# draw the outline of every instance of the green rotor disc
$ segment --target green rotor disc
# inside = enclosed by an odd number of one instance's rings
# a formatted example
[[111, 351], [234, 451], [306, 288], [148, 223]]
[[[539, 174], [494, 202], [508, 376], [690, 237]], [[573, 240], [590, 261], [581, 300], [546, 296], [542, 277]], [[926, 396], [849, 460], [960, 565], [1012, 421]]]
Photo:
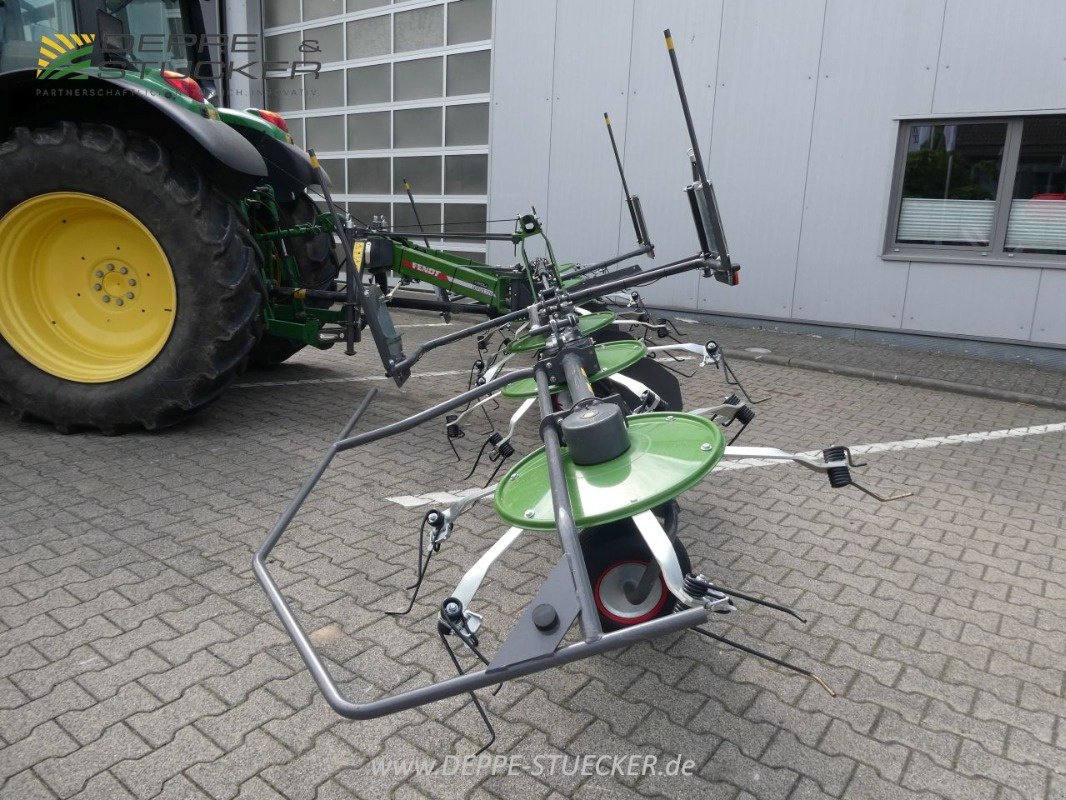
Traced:
[[[588, 378], [590, 383], [600, 380], [625, 369], [638, 361], [646, 355], [647, 347], [643, 342], [636, 340], [625, 340], [596, 345], [595, 350], [600, 369]], [[537, 392], [535, 378], [526, 378], [505, 387], [501, 392], [502, 396], [512, 399], [522, 399], [536, 396]], [[566, 387], [560, 384], [551, 386], [552, 394], [560, 391]]]
[[[683, 413], [646, 413], [627, 418], [631, 446], [625, 453], [603, 464], [584, 466], [575, 465], [563, 448], [563, 465], [577, 526], [581, 528], [610, 523], [656, 507], [674, 498], [701, 480], [721, 458], [725, 448], [725, 441], [719, 426], [704, 417]], [[549, 482], [546, 455], [543, 446], [515, 465], [499, 483], [494, 500], [497, 513], [506, 523], [529, 530], [552, 530], [556, 526]]]
[[[617, 315], [608, 311], [603, 311], [580, 316], [578, 322], [578, 329], [582, 336], [586, 336], [604, 328], [613, 323]], [[516, 353], [534, 352], [543, 348], [547, 342], [547, 337], [544, 333], [530, 336], [523, 336], [511, 342], [508, 346], [509, 352]]]

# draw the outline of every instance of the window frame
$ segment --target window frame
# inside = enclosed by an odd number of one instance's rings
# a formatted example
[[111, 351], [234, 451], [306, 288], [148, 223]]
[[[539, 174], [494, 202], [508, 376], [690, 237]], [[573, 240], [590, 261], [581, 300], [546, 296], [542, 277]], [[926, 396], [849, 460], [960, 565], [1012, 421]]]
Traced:
[[[458, 155], [489, 155], [491, 147], [491, 66], [489, 70], [489, 86], [482, 92], [450, 96], [447, 92], [449, 56], [486, 51], [491, 65], [494, 52], [495, 10], [493, 1], [486, 7], [491, 16], [487, 38], [448, 43], [453, 0], [386, 0], [366, 8], [339, 13], [334, 16], [309, 19], [302, 12], [303, 0], [273, 0], [277, 2], [295, 2], [298, 19], [284, 24], [260, 27], [265, 39], [295, 32], [302, 38], [312, 38], [315, 31], [338, 23], [344, 26], [342, 60], [323, 63], [322, 75], [338, 71], [343, 73], [342, 104], [335, 107], [310, 107], [307, 92], [301, 91], [295, 102], [300, 108], [283, 111], [301, 148], [306, 146], [306, 120], [335, 114], [345, 116], [345, 148], [335, 151], [317, 151], [320, 159], [336, 159], [342, 162], [334, 178], [337, 186], [346, 185], [347, 192], [334, 191], [334, 198], [341, 206], [380, 205], [388, 218], [395, 221], [397, 207], [408, 208], [408, 198], [391, 183], [396, 159], [423, 156], [440, 157], [440, 191], [429, 193], [414, 187], [417, 202], [437, 206], [442, 221], [449, 206], [467, 204], [483, 206], [487, 218], [490, 175], [485, 193], [460, 195], [445, 193], [446, 157]], [[403, 51], [395, 51], [395, 17], [412, 9], [443, 8], [443, 41], [435, 46]], [[396, 64], [440, 57], [442, 62], [440, 96], [396, 101]], [[395, 113], [414, 109], [440, 109], [440, 145], [421, 147], [397, 147]], [[490, 117], [486, 140], [482, 143], [456, 145], [446, 143], [448, 108], [465, 105], [485, 105]], [[349, 23], [378, 18], [389, 18], [389, 52], [375, 55], [352, 51], [347, 30]], [[354, 105], [348, 74], [356, 68], [387, 66], [388, 99]], [[349, 128], [351, 115], [385, 113], [389, 115], [389, 141], [384, 147], [366, 148], [354, 147]], [[390, 167], [390, 192], [354, 192], [352, 184], [357, 162], [366, 158], [388, 160]], [[486, 243], [447, 240], [447, 233], [428, 231], [430, 240], [445, 250], [473, 253], [483, 260], [487, 251]], [[266, 79], [283, 79], [284, 73], [268, 73]], [[285, 88], [279, 80], [276, 90]]]
[[[898, 127], [887, 219], [883, 240], [881, 259], [893, 261], [975, 264], [1066, 269], [1066, 254], [1008, 253], [1004, 248], [1025, 120], [1042, 117], [1066, 117], [1066, 111], [1043, 114], [1030, 113], [1006, 115], [925, 117], [903, 118], [897, 119]], [[992, 234], [988, 246], [971, 245], [902, 243], [896, 241], [901, 205], [908, 141], [912, 127], [926, 125], [1002, 123], [1007, 126], [996, 196]]]

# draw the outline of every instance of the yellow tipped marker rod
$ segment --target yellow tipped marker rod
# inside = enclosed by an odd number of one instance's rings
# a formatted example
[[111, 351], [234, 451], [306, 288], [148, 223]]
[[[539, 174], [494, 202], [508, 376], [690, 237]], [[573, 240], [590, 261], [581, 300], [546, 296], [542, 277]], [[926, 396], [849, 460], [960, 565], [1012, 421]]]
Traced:
[[689, 135], [698, 179], [705, 184], [709, 184], [703, 162], [702, 157], [695, 130], [688, 100], [680, 70], [672, 36], [668, 28], [664, 32], [665, 40]]
[[613, 153], [619, 173], [629, 212], [638, 244], [643, 245], [648, 244], [646, 231], [639, 208], [639, 199], [631, 194], [626, 179], [622, 162], [613, 131], [613, 127], [608, 113], [604, 112], [604, 117]]
[[402, 180], [402, 186], [409, 200], [415, 221], [419, 229], [423, 236], [424, 243], [427, 249], [431, 247], [430, 246], [427, 233], [420, 218], [413, 196], [411, 188], [408, 181], [405, 176]]

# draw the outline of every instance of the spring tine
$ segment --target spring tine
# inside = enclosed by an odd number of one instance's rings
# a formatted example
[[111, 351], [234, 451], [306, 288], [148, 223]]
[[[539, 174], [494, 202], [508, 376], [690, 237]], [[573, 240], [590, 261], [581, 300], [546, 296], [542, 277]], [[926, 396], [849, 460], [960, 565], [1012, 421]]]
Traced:
[[851, 484], [861, 491], [877, 500], [881, 502], [889, 502], [913, 496], [914, 492], [905, 492], [887, 496], [884, 496], [852, 480]]
[[[479, 749], [475, 755], [479, 755], [492, 746], [496, 739], [496, 733], [489, 719], [486, 711], [474, 692], [472, 690], [469, 695], [474, 706], [488, 729], [490, 736], [489, 742]], [[445, 635], [438, 628], [438, 635], [441, 640], [459, 675], [465, 673]]]
[[753, 405], [762, 403], [771, 399], [769, 395], [758, 400], [753, 399], [741, 382], [732, 368], [728, 363], [725, 357], [724, 352], [720, 356], [725, 377], [728, 384], [737, 386], [749, 403]]
[[691, 629], [707, 637], [787, 669], [803, 675], [816, 682], [832, 697], [837, 697], [836, 692], [820, 677], [810, 671], [800, 667], [714, 633], [699, 626]]
[[416, 583], [405, 588], [414, 590], [410, 598], [408, 605], [404, 611], [391, 611], [387, 610], [383, 612], [387, 615], [400, 616], [410, 613], [416, 601], [428, 569], [429, 563], [434, 552], [431, 548], [426, 554], [423, 562], [419, 552], [420, 564], [420, 571]]
[[784, 605], [771, 601], [762, 598], [758, 598], [720, 585], [716, 583], [711, 583], [712, 588], [725, 594], [734, 597], [756, 604], [764, 606], [788, 614], [806, 625], [808, 621], [796, 611]]

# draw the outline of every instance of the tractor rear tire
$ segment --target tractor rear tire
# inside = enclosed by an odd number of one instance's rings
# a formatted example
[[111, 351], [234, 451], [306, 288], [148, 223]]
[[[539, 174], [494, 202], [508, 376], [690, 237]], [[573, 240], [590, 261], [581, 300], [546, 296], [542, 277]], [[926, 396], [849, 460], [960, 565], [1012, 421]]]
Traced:
[[218, 397], [241, 371], [261, 329], [261, 292], [252, 238], [239, 211], [188, 159], [172, 155], [159, 140], [109, 125], [63, 122], [53, 127], [17, 130], [0, 148], [0, 388], [0, 396], [20, 418], [46, 420], [65, 433], [88, 428], [112, 434], [139, 428], [154, 430], [180, 422]]
[[[303, 288], [333, 290], [341, 265], [334, 252], [332, 233], [321, 233], [313, 237], [298, 237], [285, 240], [290, 253], [296, 258], [300, 273], [299, 286]], [[251, 352], [251, 364], [258, 368], [269, 368], [280, 364], [304, 348], [306, 343], [294, 339], [266, 334], [262, 337]], [[279, 204], [280, 225], [289, 228], [313, 222], [320, 212], [313, 200], [305, 194], [299, 194], [292, 202]], [[309, 306], [327, 307], [331, 304], [327, 301], [305, 301]]]

